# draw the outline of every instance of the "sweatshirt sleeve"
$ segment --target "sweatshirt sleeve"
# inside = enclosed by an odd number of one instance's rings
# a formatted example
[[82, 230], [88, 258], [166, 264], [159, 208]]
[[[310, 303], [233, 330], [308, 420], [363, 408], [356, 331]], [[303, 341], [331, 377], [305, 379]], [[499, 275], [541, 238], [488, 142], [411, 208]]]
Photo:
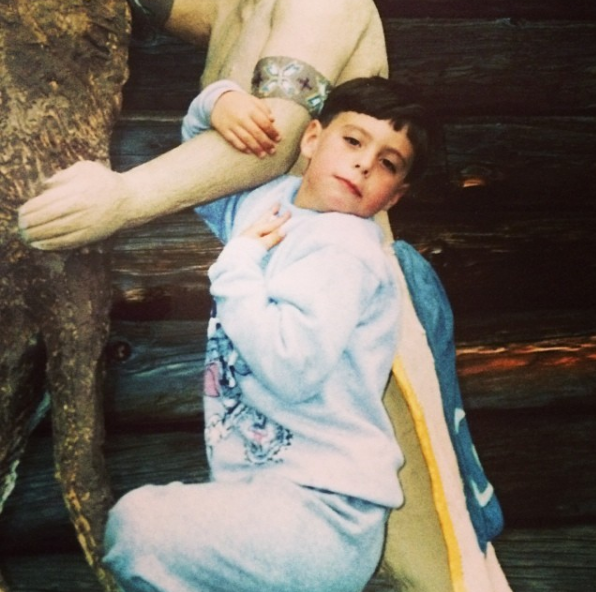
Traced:
[[[205, 131], [211, 128], [211, 113], [218, 98], [226, 92], [231, 91], [246, 92], [232, 80], [219, 80], [207, 86], [191, 103], [182, 123], [182, 142], [187, 141]], [[209, 202], [195, 208], [195, 212], [202, 217], [212, 231], [222, 242], [226, 242], [229, 238], [240, 199], [246, 196], [248, 192], [241, 192], [235, 195]]]
[[186, 114], [183, 119], [181, 133], [183, 143], [189, 140], [193, 137], [211, 128], [211, 114], [214, 106], [219, 97], [226, 92], [231, 91], [245, 92], [239, 85], [230, 80], [219, 80], [207, 86], [191, 103]]
[[267, 252], [256, 240], [243, 237], [231, 239], [210, 271], [211, 292], [216, 302], [218, 317], [225, 331], [258, 380], [277, 396], [291, 403], [299, 403], [314, 394], [336, 365], [362, 315], [379, 284], [375, 276], [360, 259], [334, 245], [315, 250], [291, 264], [273, 278], [266, 279], [261, 264]]

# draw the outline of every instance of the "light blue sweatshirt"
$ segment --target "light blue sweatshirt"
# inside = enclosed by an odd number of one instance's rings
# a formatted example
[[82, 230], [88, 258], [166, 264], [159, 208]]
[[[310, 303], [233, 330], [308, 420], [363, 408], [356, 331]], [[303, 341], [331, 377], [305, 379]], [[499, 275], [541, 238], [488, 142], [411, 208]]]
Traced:
[[[396, 474], [404, 461], [382, 401], [396, 347], [399, 330], [399, 298], [393, 255], [383, 244], [382, 234], [375, 222], [342, 213], [320, 213], [295, 206], [293, 202], [302, 179], [285, 175], [259, 188], [201, 206], [197, 211], [226, 246], [209, 272], [215, 311], [209, 325], [205, 381], [205, 408], [206, 440], [213, 479], [231, 480], [260, 471], [270, 471], [305, 486], [331, 491], [388, 507], [401, 506], [404, 497]], [[292, 214], [284, 240], [269, 252], [256, 240], [238, 235], [277, 202]], [[199, 95], [185, 121], [202, 109]]]

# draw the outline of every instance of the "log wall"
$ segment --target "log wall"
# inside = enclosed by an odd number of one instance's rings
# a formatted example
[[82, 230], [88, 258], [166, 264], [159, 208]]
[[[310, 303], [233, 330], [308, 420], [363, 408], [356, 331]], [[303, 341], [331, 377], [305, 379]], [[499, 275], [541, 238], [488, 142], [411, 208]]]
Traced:
[[[442, 131], [440, 145], [426, 179], [391, 213], [395, 234], [415, 245], [433, 265], [443, 281], [454, 308], [461, 386], [478, 452], [503, 504], [507, 527], [496, 548], [515, 592], [576, 592], [592, 589], [596, 578], [596, 269], [595, 257], [596, 89], [596, 5], [586, 0], [569, 3], [558, 0], [486, 0], [378, 0], [387, 36], [392, 76], [416, 84], [437, 113]], [[108, 410], [107, 455], [117, 495], [148, 481], [204, 480], [207, 474], [202, 457], [200, 384], [205, 330], [209, 304], [206, 270], [219, 251], [217, 243], [191, 213], [184, 212], [119, 235], [113, 250], [113, 331], [107, 353], [106, 403]], [[80, 556], [53, 478], [48, 425], [42, 425], [31, 441], [15, 491], [0, 518], [0, 564], [16, 592], [96, 592], [98, 588]], [[195, 49], [167, 37], [138, 40], [131, 51], [131, 77], [126, 89], [124, 114], [112, 142], [113, 166], [122, 171], [177, 145], [180, 119], [196, 91], [204, 56]]]

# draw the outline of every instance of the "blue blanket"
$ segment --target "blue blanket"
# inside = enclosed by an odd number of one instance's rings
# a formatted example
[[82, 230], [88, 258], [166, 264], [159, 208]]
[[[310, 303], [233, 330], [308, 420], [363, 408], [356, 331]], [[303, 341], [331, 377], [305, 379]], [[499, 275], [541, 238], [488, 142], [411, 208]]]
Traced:
[[406, 280], [415, 311], [425, 331], [434, 362], [441, 393], [444, 414], [462, 478], [467, 507], [481, 550], [485, 552], [488, 543], [501, 532], [503, 525], [503, 516], [499, 503], [479, 461], [471, 436], [463, 407], [463, 403], [456, 371], [455, 359], [456, 353], [454, 341], [453, 318], [451, 307], [442, 284], [430, 264], [409, 244], [403, 241], [395, 241], [394, 249]]

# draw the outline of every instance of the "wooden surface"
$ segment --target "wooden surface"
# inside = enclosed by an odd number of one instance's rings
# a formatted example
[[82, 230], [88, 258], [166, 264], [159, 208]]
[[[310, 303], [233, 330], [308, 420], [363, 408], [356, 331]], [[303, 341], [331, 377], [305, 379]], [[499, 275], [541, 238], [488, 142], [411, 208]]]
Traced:
[[[594, 262], [596, 115], [596, 8], [592, 2], [535, 1], [407, 0], [381, 0], [393, 76], [415, 83], [437, 111], [441, 131], [439, 147], [426, 180], [391, 213], [395, 233], [415, 245], [432, 263], [444, 283], [455, 312], [459, 372], [470, 425], [481, 458], [503, 505], [507, 528], [495, 545], [514, 592], [583, 592], [593, 589], [596, 573], [596, 271]], [[188, 211], [119, 235], [113, 254], [113, 305], [106, 388], [109, 468], [117, 495], [146, 481], [201, 480], [207, 478], [203, 456], [200, 390], [205, 328], [209, 305], [206, 271], [220, 246]], [[22, 466], [20, 482], [0, 519], [0, 561], [17, 592], [81, 592], [98, 590], [81, 561], [53, 479], [49, 451], [50, 434], [46, 423], [33, 438]], [[112, 142], [113, 165], [121, 171], [177, 145], [180, 118], [197, 89], [203, 58], [195, 49], [162, 37], [135, 45], [131, 55], [131, 78], [125, 92], [125, 111]], [[382, 581], [369, 590], [384, 590]]]
[[[596, 573], [593, 550], [596, 546], [596, 526], [589, 526], [508, 530], [497, 540], [496, 549], [503, 566], [507, 573], [510, 585], [515, 592], [588, 592], [593, 590]], [[15, 583], [12, 592], [44, 592], [49, 590], [64, 592], [101, 592], [89, 569], [80, 556], [74, 553], [57, 552], [51, 556], [29, 555], [16, 555], [4, 562], [7, 577]], [[364, 592], [396, 592], [381, 579], [375, 578]]]

